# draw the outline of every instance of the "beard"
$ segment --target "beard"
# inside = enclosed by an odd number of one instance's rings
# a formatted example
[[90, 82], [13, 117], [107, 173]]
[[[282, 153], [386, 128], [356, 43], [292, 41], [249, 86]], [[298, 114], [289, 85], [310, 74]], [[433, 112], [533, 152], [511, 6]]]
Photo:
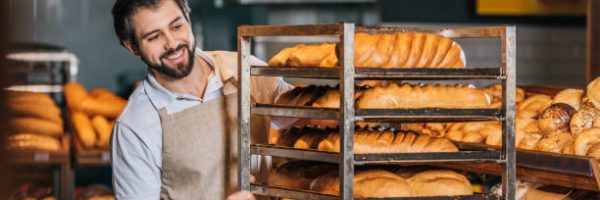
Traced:
[[[172, 78], [176, 79], [180, 79], [188, 76], [191, 72], [194, 66], [195, 54], [195, 48], [190, 49], [188, 44], [180, 44], [177, 48], [168, 50], [163, 53], [160, 58], [160, 63], [154, 63], [150, 62], [146, 55], [142, 53], [141, 57], [143, 62], [147, 64], [149, 68], [153, 69], [158, 72]], [[188, 62], [183, 62], [174, 66], [169, 66], [163, 62], [163, 58], [164, 58], [182, 49], [187, 49], [188, 55]]]

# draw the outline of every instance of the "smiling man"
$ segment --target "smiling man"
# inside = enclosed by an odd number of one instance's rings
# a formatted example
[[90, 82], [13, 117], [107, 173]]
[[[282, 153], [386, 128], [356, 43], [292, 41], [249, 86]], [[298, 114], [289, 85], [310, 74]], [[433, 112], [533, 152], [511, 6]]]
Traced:
[[[114, 186], [117, 199], [239, 199], [253, 199], [252, 194], [245, 192], [236, 192], [237, 142], [237, 54], [233, 52], [205, 52], [195, 47], [196, 42], [193, 34], [189, 15], [190, 9], [186, 0], [117, 0], [113, 8], [114, 27], [121, 44], [132, 54], [141, 58], [148, 66], [148, 73], [146, 78], [130, 97], [128, 105], [117, 120], [113, 132], [111, 150]], [[263, 103], [272, 103], [277, 95], [292, 88], [279, 77], [252, 78], [251, 92], [255, 101]], [[268, 126], [265, 120], [253, 120], [253, 138], [265, 137]], [[253, 58], [253, 64], [265, 64], [260, 60]]]

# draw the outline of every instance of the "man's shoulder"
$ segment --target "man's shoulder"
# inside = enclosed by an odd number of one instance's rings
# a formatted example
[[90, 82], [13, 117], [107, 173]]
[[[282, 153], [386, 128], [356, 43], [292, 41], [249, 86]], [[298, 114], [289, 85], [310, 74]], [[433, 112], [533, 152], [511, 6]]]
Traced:
[[160, 125], [160, 118], [158, 115], [158, 113], [152, 104], [147, 95], [143, 90], [143, 86], [139, 86], [129, 97], [128, 102], [126, 106], [120, 115], [117, 120], [118, 123], [126, 126], [134, 131], [138, 129], [146, 129], [157, 124]]

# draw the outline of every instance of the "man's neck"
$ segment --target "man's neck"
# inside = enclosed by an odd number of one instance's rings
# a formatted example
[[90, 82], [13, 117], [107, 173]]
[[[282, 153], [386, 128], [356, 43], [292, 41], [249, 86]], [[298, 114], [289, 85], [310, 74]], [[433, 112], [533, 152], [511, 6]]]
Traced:
[[203, 99], [206, 88], [208, 83], [208, 79], [213, 70], [207, 62], [199, 56], [194, 55], [195, 62], [192, 70], [189, 75], [183, 78], [179, 79], [175, 79], [160, 73], [150, 68], [152, 74], [153, 74], [159, 84], [164, 87], [168, 90], [175, 93], [179, 93], [190, 94], [199, 98]]

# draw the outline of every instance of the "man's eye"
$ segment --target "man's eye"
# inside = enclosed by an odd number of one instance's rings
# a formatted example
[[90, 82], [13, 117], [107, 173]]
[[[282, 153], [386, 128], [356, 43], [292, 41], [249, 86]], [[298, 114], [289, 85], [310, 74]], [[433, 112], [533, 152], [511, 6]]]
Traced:
[[155, 35], [148, 38], [149, 41], [153, 41], [158, 38], [158, 35]]
[[178, 24], [174, 26], [174, 30], [175, 28], [176, 30], [181, 28], [183, 26], [180, 24]]

